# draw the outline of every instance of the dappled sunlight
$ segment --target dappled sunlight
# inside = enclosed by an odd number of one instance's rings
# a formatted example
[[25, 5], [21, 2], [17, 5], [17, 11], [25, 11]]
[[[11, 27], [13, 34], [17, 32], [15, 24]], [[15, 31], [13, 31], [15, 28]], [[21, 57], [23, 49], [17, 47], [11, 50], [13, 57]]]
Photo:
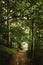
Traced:
[[43, 65], [43, 0], [0, 0], [0, 65]]
[[[20, 49], [20, 51], [16, 53], [16, 54], [12, 56], [12, 58], [10, 62], [10, 65], [32, 65], [32, 59], [27, 57], [26, 52], [25, 50], [21, 51]], [[12, 61], [12, 62], [11, 63], [11, 61]]]
[[21, 45], [23, 50], [28, 50], [28, 44], [26, 42], [22, 42]]

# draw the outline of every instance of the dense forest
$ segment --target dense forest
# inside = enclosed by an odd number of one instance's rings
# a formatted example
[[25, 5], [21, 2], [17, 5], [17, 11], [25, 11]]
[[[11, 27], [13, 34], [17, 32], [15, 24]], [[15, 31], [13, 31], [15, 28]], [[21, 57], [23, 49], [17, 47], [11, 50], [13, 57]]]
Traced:
[[[31, 63], [32, 61], [32, 65], [37, 65], [35, 64], [39, 65], [43, 65], [43, 0], [0, 0], [0, 65], [8, 65], [6, 64], [10, 65], [9, 64], [4, 62], [9, 61], [11, 56], [15, 53], [16, 53], [20, 50], [26, 50], [27, 56], [28, 56], [32, 59]], [[7, 55], [7, 61], [5, 58], [6, 56], [4, 55]], [[17, 64], [15, 65], [19, 65], [21, 64]], [[24, 64], [27, 65], [29, 64]]]

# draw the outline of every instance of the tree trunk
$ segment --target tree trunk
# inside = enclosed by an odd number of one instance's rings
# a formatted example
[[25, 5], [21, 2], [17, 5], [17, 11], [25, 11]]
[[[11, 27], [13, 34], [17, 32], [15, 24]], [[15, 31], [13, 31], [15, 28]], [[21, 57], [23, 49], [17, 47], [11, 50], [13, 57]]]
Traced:
[[35, 24], [33, 19], [32, 21], [32, 44], [31, 48], [32, 52], [32, 59], [34, 59], [34, 55], [35, 43], [35, 26], [34, 28]]
[[7, 45], [10, 45], [10, 20], [9, 19], [10, 15], [9, 14], [10, 10], [8, 8], [7, 10], [7, 25], [8, 33], [7, 31], [8, 36], [7, 39]]

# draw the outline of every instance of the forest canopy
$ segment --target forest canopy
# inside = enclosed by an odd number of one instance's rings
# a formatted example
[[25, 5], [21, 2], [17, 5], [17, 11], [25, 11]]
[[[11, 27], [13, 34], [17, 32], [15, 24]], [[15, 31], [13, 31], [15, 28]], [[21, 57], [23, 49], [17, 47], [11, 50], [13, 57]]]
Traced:
[[33, 52], [34, 54], [34, 48], [36, 52], [36, 49], [40, 50], [38, 49], [42, 50], [43, 46], [43, 0], [0, 0], [0, 44], [3, 44], [1, 43], [12, 46], [14, 45], [14, 47], [16, 43], [17, 45], [21, 50], [21, 43], [26, 42], [28, 45], [30, 50], [31, 50], [31, 46], [32, 46]]

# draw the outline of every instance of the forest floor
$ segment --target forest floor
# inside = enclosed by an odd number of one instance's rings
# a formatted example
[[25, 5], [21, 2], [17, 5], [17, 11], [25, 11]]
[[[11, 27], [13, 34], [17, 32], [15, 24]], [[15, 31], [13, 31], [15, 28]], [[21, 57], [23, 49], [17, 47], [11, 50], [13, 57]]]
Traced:
[[21, 50], [19, 51], [15, 54], [13, 55], [10, 61], [9, 65], [32, 65], [32, 62], [30, 61], [32, 61], [30, 57], [27, 57], [26, 52], [25, 50]]
[[0, 65], [32, 65], [32, 60], [29, 55], [27, 57], [27, 51], [23, 50], [16, 51], [18, 50], [14, 48], [9, 48], [2, 45], [0, 45]]
[[29, 52], [24, 50], [19, 50], [18, 52], [18, 50], [14, 48], [10, 48], [3, 45], [0, 45], [0, 65], [34, 65], [32, 64], [37, 65], [43, 65], [43, 54], [40, 56], [39, 57], [35, 56], [34, 63], [31, 57], [31, 54], [26, 52]]

